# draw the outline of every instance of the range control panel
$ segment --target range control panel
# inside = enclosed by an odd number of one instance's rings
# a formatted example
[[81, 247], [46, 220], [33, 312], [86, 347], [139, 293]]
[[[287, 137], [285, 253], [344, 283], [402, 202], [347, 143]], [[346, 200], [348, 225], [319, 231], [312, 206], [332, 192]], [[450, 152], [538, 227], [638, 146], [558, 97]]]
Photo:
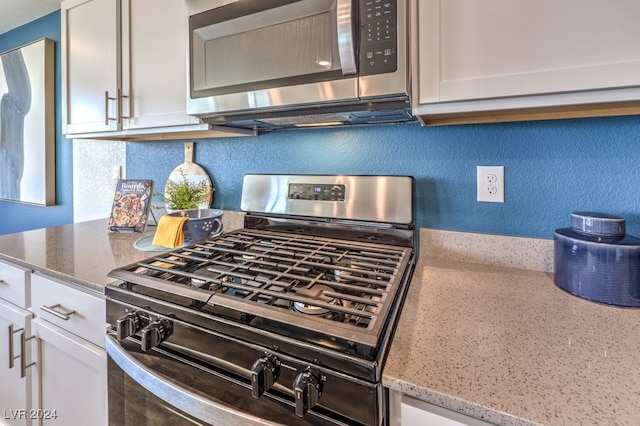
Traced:
[[336, 201], [345, 202], [345, 185], [321, 184], [292, 184], [289, 185], [288, 199], [293, 199], [321, 201]]

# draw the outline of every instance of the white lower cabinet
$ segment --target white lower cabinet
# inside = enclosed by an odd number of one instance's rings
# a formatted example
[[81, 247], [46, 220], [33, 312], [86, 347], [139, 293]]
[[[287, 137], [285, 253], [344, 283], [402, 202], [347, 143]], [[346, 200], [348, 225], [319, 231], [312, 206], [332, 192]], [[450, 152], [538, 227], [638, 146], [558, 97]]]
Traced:
[[32, 364], [35, 360], [35, 341], [32, 337], [32, 322], [33, 314], [27, 310], [30, 299], [30, 270], [8, 262], [0, 261], [0, 425], [27, 425], [37, 424], [37, 420], [32, 420], [33, 413], [39, 406], [38, 395], [36, 383], [37, 373]]
[[[31, 349], [33, 342], [25, 340], [32, 335], [31, 333], [32, 313], [8, 302], [4, 299], [0, 299], [0, 424], [5, 425], [29, 425], [38, 423], [31, 419], [33, 412], [38, 408], [37, 392], [34, 392], [35, 374], [34, 366], [26, 367], [32, 362]], [[25, 338], [24, 345], [21, 343]]]
[[8, 426], [55, 425], [73, 426], [98, 425], [108, 425], [107, 384], [107, 356], [103, 346], [106, 325], [104, 296], [6, 262], [0, 262], [0, 425]]
[[481, 420], [420, 400], [389, 390], [390, 414], [390, 426], [422, 426], [426, 425], [433, 426], [488, 426], [492, 424]]
[[41, 400], [39, 414], [43, 425], [66, 425], [70, 426], [107, 425], [108, 411], [106, 390], [108, 385], [106, 373], [107, 359], [105, 350], [40, 318], [35, 318], [34, 323], [34, 332], [38, 339], [39, 355], [39, 371]]
[[32, 310], [36, 316], [34, 323], [34, 332], [38, 342], [38, 372], [40, 396], [40, 410], [38, 414], [42, 417], [42, 424], [73, 426], [96, 425], [108, 425], [107, 388], [107, 356], [103, 345], [106, 326], [104, 297], [92, 293], [50, 277], [35, 273], [31, 275], [32, 297]]

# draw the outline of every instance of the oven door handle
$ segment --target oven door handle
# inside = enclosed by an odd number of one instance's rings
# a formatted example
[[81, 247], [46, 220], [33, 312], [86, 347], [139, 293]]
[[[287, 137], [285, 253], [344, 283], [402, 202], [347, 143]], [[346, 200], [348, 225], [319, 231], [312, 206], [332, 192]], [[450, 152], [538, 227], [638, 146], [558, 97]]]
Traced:
[[160, 399], [169, 403], [187, 414], [205, 422], [211, 422], [215, 419], [217, 424], [242, 425], [277, 425], [262, 419], [248, 414], [226, 405], [212, 401], [185, 388], [167, 377], [157, 373], [147, 367], [130, 354], [119, 343], [112, 335], [105, 335], [105, 347], [108, 355], [130, 378]]

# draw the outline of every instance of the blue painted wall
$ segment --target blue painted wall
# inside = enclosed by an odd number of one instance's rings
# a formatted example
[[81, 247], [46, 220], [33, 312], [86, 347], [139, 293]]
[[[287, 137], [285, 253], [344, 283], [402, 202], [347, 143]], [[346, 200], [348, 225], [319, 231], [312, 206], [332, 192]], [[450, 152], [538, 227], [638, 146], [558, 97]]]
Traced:
[[[555, 228], [569, 227], [571, 211], [598, 211], [621, 215], [627, 219], [627, 233], [640, 236], [640, 116], [437, 127], [422, 127], [417, 124], [386, 125], [345, 129], [321, 129], [276, 132], [253, 138], [231, 138], [196, 141], [196, 162], [207, 169], [216, 188], [213, 205], [217, 208], [239, 210], [240, 191], [243, 173], [399, 174], [415, 176], [417, 195], [417, 226], [431, 228], [551, 239]], [[183, 141], [173, 141], [129, 143], [127, 147], [127, 172], [129, 178], [152, 178], [161, 191], [171, 170], [183, 161]], [[505, 165], [505, 203], [477, 203], [476, 198], [476, 165]]]
[[60, 46], [60, 12], [56, 11], [44, 17], [0, 35], [0, 52], [4, 52], [21, 46], [45, 37], [55, 41], [55, 94], [56, 114], [55, 124], [56, 186], [56, 205], [47, 207], [0, 201], [0, 235], [15, 232], [31, 229], [58, 225], [72, 222], [73, 218], [72, 171], [72, 150], [71, 141], [67, 140], [61, 133]]
[[[252, 138], [234, 138], [196, 141], [196, 160], [208, 170], [216, 187], [214, 207], [238, 211], [242, 178], [245, 173], [304, 173], [401, 174], [414, 176], [417, 184], [417, 226], [441, 229], [542, 238], [552, 238], [554, 228], [569, 226], [569, 213], [579, 210], [591, 210], [617, 214], [626, 218], [628, 233], [640, 236], [640, 167], [640, 116], [422, 128], [417, 124], [389, 125], [343, 129], [321, 129], [279, 132]], [[56, 41], [56, 178], [57, 206], [41, 207], [0, 201], [0, 234], [72, 222], [72, 142], [61, 135], [60, 103], [60, 13], [56, 12], [0, 36], [0, 51], [6, 51], [45, 36]], [[130, 143], [127, 147], [127, 172], [129, 178], [153, 178], [160, 191], [170, 171], [183, 160], [183, 141]], [[476, 165], [505, 165], [505, 204], [476, 203]]]

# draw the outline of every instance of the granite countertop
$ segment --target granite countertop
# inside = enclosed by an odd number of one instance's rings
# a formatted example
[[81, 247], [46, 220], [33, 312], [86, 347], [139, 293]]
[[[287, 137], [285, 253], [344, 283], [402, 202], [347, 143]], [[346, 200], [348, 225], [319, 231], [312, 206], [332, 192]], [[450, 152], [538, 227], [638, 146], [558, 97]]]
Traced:
[[105, 285], [114, 281], [106, 275], [113, 269], [150, 257], [153, 253], [136, 250], [132, 245], [136, 240], [153, 232], [153, 229], [142, 234], [110, 232], [107, 227], [107, 219], [90, 221], [0, 236], [0, 259], [38, 271], [67, 282], [74, 283], [103, 294]]
[[[100, 219], [90, 221], [5, 235], [0, 235], [0, 260], [5, 260], [13, 263], [83, 287], [104, 294], [104, 286], [117, 280], [106, 276], [112, 270], [150, 257], [158, 252], [142, 251], [134, 248], [133, 244], [139, 239], [155, 232], [155, 227], [150, 227], [143, 233], [112, 232], [108, 230], [108, 219]], [[239, 212], [225, 212], [223, 218], [224, 229], [227, 231], [241, 227], [243, 214]]]
[[475, 263], [446, 257], [430, 257], [428, 246], [421, 256], [407, 296], [383, 374], [383, 385], [415, 398], [494, 423], [506, 425], [639, 425], [640, 419], [640, 310], [599, 304], [570, 295], [556, 286], [551, 272]]
[[[572, 296], [555, 286], [551, 271], [552, 241], [493, 236], [420, 229], [421, 253], [383, 372], [383, 385], [418, 399], [498, 424], [592, 425], [639, 425], [640, 408], [640, 310], [601, 305]], [[111, 270], [152, 256], [153, 252], [139, 251], [132, 246], [136, 240], [153, 232], [153, 228], [142, 234], [108, 232], [106, 218], [87, 222], [0, 236], [0, 258], [101, 293], [106, 285], [115, 281], [107, 276]], [[226, 211], [223, 220], [226, 231], [242, 227], [242, 213]]]

